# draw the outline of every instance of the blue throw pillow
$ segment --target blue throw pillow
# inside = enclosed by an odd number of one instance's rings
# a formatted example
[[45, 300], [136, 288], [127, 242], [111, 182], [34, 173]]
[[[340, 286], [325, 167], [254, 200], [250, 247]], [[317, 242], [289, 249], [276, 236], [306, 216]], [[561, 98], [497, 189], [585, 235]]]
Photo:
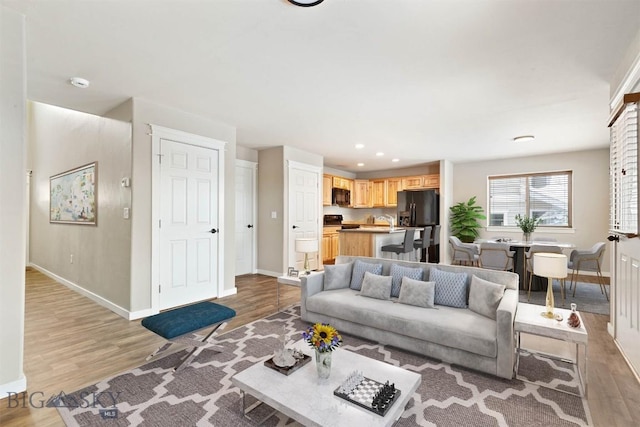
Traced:
[[365, 272], [369, 272], [373, 274], [380, 275], [382, 274], [382, 264], [376, 264], [364, 262], [360, 260], [355, 260], [351, 279], [350, 288], [359, 291], [361, 290], [363, 280]]
[[439, 305], [448, 306], [458, 308], [467, 308], [467, 273], [461, 273], [447, 272], [433, 268], [430, 271], [430, 276], [429, 281], [435, 282], [435, 293], [434, 304]]
[[402, 278], [405, 277], [416, 280], [421, 281], [423, 277], [423, 268], [416, 268], [401, 266], [396, 264], [392, 264], [390, 271], [390, 275], [392, 279], [391, 297], [399, 297], [402, 282]]

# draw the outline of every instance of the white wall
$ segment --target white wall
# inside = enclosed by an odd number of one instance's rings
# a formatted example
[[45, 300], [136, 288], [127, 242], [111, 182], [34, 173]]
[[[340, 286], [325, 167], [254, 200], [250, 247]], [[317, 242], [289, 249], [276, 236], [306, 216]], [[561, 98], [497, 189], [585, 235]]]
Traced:
[[224, 223], [224, 292], [232, 293], [235, 289], [235, 238], [234, 234], [235, 224], [235, 190], [236, 131], [234, 127], [199, 116], [169, 107], [157, 104], [138, 98], [133, 98], [133, 143], [132, 202], [131, 275], [131, 311], [136, 312], [143, 312], [151, 307], [151, 194], [151, 140], [149, 124], [161, 126], [227, 142], [225, 149]]
[[236, 159], [248, 161], [256, 163], [258, 162], [258, 151], [256, 150], [237, 145], [236, 148]]
[[[30, 246], [30, 261], [33, 265], [89, 292], [104, 300], [107, 306], [115, 304], [120, 315], [130, 309], [130, 254], [131, 222], [123, 217], [123, 209], [131, 206], [131, 189], [120, 186], [122, 178], [131, 176], [131, 127], [130, 123], [39, 103], [29, 103], [29, 151], [28, 168], [33, 170], [31, 181]], [[97, 162], [97, 226], [49, 223], [49, 177], [92, 162]]]
[[23, 370], [25, 287], [25, 205], [26, 195], [25, 172], [26, 168], [25, 115], [26, 84], [25, 21], [23, 16], [0, 5], [0, 169], [2, 178], [0, 182], [0, 389], [0, 399], [6, 397], [7, 392], [22, 392], [28, 387]]
[[[487, 195], [487, 178], [491, 175], [526, 173], [566, 170], [573, 170], [573, 230], [569, 232], [555, 231], [551, 228], [538, 227], [533, 235], [554, 237], [559, 241], [572, 242], [579, 248], [589, 248], [597, 242], [606, 242], [609, 251], [608, 232], [609, 206], [609, 148], [603, 149], [555, 154], [551, 156], [536, 156], [458, 164], [454, 164], [453, 185], [453, 204], [467, 200], [473, 196], [477, 196], [477, 203], [487, 211], [488, 204]], [[516, 229], [512, 231], [488, 231], [484, 228], [479, 235], [485, 238], [498, 235], [521, 240], [522, 232]], [[608, 272], [610, 263], [606, 254], [602, 272]], [[486, 227], [486, 221], [482, 221], [482, 225]]]

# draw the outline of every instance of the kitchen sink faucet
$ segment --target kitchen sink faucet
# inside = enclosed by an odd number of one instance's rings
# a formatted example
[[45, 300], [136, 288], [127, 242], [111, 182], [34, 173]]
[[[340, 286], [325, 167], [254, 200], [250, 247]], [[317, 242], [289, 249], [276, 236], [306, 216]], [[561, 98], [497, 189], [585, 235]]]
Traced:
[[386, 220], [389, 224], [390, 229], [392, 232], [395, 228], [395, 219], [392, 215], [388, 214], [384, 214], [384, 215], [378, 217], [377, 219], [384, 220]]

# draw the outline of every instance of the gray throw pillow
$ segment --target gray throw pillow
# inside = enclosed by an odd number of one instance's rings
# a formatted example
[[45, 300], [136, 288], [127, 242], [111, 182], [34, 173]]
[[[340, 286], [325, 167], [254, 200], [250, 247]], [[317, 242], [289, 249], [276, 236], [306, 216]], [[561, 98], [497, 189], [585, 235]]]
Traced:
[[479, 314], [494, 320], [496, 319], [496, 312], [505, 291], [505, 286], [485, 280], [473, 275], [471, 280], [469, 298], [469, 309]]
[[398, 297], [400, 293], [403, 277], [407, 277], [416, 280], [422, 280], [423, 276], [423, 268], [415, 268], [402, 266], [395, 264], [391, 264], [390, 275], [392, 278], [392, 282], [391, 297]]
[[389, 300], [391, 291], [392, 279], [390, 276], [382, 276], [373, 274], [365, 271], [361, 289], [360, 295], [367, 297], [385, 300]]
[[405, 304], [428, 308], [434, 308], [435, 286], [435, 282], [426, 282], [409, 278], [405, 276], [402, 280], [402, 285], [400, 291], [398, 303]]
[[365, 272], [369, 272], [373, 274], [380, 275], [382, 274], [382, 264], [367, 263], [357, 259], [354, 263], [350, 286], [350, 288], [356, 290], [360, 292]]
[[324, 265], [324, 283], [323, 288], [325, 291], [338, 289], [349, 288], [353, 266], [353, 262], [333, 265]]
[[460, 273], [446, 272], [432, 267], [430, 271], [429, 281], [435, 282], [435, 304], [440, 305], [458, 308], [467, 308], [467, 287], [466, 283], [467, 277], [467, 273]]

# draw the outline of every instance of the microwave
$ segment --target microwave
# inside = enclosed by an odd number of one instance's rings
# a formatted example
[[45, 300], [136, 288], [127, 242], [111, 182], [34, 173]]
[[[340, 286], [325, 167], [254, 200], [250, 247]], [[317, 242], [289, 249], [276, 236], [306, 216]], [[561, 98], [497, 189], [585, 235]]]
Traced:
[[345, 189], [337, 188], [332, 188], [332, 204], [340, 206], [350, 206], [350, 191]]

